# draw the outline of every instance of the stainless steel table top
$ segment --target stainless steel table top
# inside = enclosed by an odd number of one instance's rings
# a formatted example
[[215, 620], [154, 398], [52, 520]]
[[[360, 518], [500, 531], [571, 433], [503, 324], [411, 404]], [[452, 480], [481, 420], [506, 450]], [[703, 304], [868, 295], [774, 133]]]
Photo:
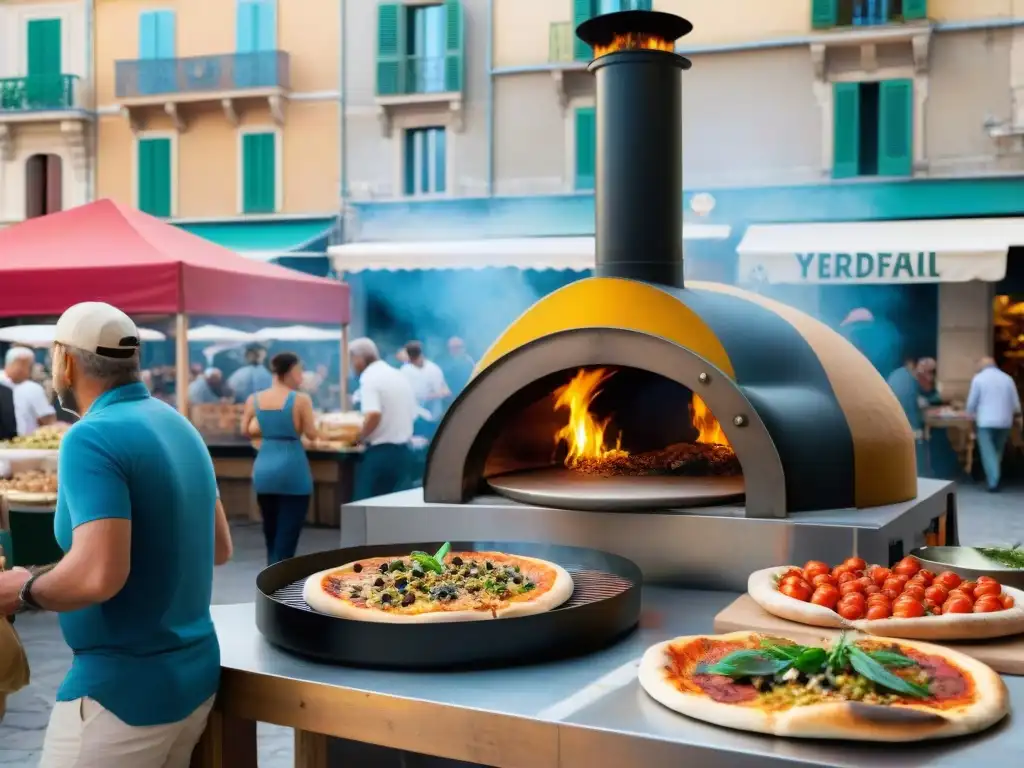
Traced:
[[[648, 698], [635, 679], [638, 660], [646, 647], [674, 636], [711, 632], [714, 615], [738, 595], [731, 593], [649, 587], [644, 589], [645, 614], [639, 629], [614, 647], [582, 658], [513, 669], [447, 673], [383, 672], [325, 665], [303, 660], [269, 645], [256, 630], [253, 604], [214, 606], [213, 615], [220, 642], [224, 669], [342, 687], [375, 695], [424, 701], [447, 706], [527, 718], [558, 726], [560, 766], [663, 766], [689, 760], [692, 765], [713, 765], [717, 768], [810, 765], [853, 767], [1017, 765], [1024, 753], [1024, 730], [1012, 715], [991, 731], [970, 738], [916, 745], [880, 745], [779, 739], [723, 729], [679, 716]], [[1006, 677], [1013, 707], [1024, 711], [1024, 677]]]

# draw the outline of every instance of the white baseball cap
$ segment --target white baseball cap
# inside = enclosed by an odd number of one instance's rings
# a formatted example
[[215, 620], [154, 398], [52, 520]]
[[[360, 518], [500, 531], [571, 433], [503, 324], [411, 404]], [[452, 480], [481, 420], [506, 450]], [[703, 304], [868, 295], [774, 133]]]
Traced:
[[132, 357], [140, 348], [139, 333], [135, 324], [125, 313], [111, 305], [101, 302], [84, 302], [72, 306], [63, 313], [56, 325], [54, 340], [58, 343], [107, 357], [124, 359]]

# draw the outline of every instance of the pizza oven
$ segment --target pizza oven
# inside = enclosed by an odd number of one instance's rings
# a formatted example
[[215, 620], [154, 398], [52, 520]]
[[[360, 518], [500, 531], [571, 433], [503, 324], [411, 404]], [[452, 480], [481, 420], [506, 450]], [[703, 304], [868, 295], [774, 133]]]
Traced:
[[691, 63], [674, 52], [675, 41], [692, 29], [686, 20], [661, 12], [630, 11], [599, 16], [581, 25], [577, 34], [595, 50], [597, 125], [595, 277], [571, 284], [539, 301], [510, 326], [483, 356], [469, 385], [449, 409], [434, 438], [424, 474], [423, 497], [428, 504], [464, 504], [488, 493], [543, 507], [601, 511], [700, 508], [741, 502], [746, 517], [781, 518], [793, 513], [893, 505], [917, 497], [914, 437], [900, 404], [870, 362], [836, 332], [803, 313], [750, 292], [720, 284], [684, 283], [681, 76]]

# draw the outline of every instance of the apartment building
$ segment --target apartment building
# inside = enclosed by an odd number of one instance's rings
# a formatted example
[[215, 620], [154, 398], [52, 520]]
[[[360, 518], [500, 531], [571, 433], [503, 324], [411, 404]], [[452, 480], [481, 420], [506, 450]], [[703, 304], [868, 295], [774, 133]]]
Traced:
[[331, 226], [339, 206], [341, 182], [340, 117], [340, 6], [337, 0], [215, 0], [107, 0], [96, 4], [95, 51], [97, 118], [97, 195], [126, 202], [150, 214], [180, 222], [188, 229], [240, 251], [267, 257], [298, 248]]
[[92, 94], [87, 8], [84, 2], [40, 2], [14, 0], [0, 4], [0, 226], [84, 203], [89, 199], [91, 182]]

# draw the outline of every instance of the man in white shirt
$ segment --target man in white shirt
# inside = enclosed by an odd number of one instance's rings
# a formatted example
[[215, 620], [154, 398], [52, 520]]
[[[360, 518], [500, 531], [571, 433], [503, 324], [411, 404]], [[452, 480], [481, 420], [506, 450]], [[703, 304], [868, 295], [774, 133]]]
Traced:
[[451, 395], [441, 368], [423, 355], [421, 342], [411, 341], [404, 347], [410, 361], [402, 365], [401, 372], [405, 375], [412, 387], [418, 402], [431, 416], [431, 420], [436, 422], [442, 414], [443, 400]]
[[416, 397], [408, 380], [402, 373], [380, 359], [379, 352], [374, 342], [368, 338], [359, 338], [348, 344], [352, 367], [359, 377], [360, 408], [365, 419], [359, 439], [366, 446], [356, 474], [355, 500], [377, 496], [403, 490], [408, 486], [412, 455], [410, 446], [417, 409]]
[[6, 353], [4, 370], [0, 375], [0, 385], [5, 385], [13, 390], [18, 436], [30, 435], [42, 426], [54, 423], [56, 419], [56, 412], [42, 386], [31, 379], [32, 370], [35, 359], [33, 350], [23, 347], [13, 347]]
[[999, 369], [992, 358], [987, 357], [980, 360], [979, 371], [972, 380], [966, 408], [969, 414], [974, 416], [978, 448], [989, 492], [996, 492], [999, 488], [1002, 459], [1006, 443], [1015, 419], [1021, 414], [1021, 404], [1015, 382], [1010, 376]]

